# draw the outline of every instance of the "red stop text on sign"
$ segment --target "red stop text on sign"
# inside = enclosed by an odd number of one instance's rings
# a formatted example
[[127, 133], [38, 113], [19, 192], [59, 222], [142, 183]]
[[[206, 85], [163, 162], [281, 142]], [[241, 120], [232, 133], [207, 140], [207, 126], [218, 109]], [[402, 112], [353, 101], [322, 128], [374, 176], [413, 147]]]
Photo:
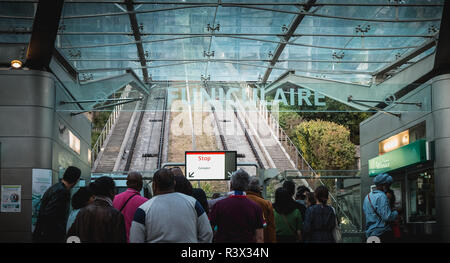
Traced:
[[200, 162], [201, 161], [205, 161], [209, 162], [211, 159], [211, 157], [209, 156], [198, 156]]

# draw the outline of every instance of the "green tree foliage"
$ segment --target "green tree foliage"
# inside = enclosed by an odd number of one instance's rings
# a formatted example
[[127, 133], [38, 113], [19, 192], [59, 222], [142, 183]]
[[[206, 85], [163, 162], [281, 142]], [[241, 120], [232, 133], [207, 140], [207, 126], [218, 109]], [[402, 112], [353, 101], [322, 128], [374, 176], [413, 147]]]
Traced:
[[95, 144], [101, 132], [101, 131], [106, 124], [111, 113], [111, 111], [101, 111], [97, 112], [94, 112], [92, 124], [91, 141], [91, 146], [92, 148]]
[[294, 142], [314, 170], [343, 170], [352, 169], [355, 163], [355, 145], [349, 140], [350, 134], [349, 129], [341, 125], [331, 122], [319, 120], [304, 121], [295, 128], [295, 133]]
[[[346, 127], [350, 130], [350, 139], [354, 144], [359, 145], [360, 138], [359, 131], [359, 124], [373, 114], [372, 112], [365, 112], [354, 109], [349, 106], [327, 97], [325, 99], [325, 106], [297, 106], [285, 105], [280, 102], [279, 105], [279, 122], [281, 126], [285, 131], [289, 137], [293, 137], [293, 128], [303, 121], [320, 119], [337, 123]], [[267, 100], [269, 101], [273, 99], [271, 96], [267, 96]], [[290, 101], [289, 95], [286, 93], [287, 101]]]
[[349, 106], [327, 97], [325, 99], [326, 106], [317, 107], [315, 111], [309, 111], [299, 112], [302, 119], [307, 120], [314, 120], [318, 119], [330, 121], [344, 126], [348, 128], [350, 132], [350, 139], [354, 144], [359, 145], [360, 141], [359, 128], [359, 124], [364, 120], [371, 116], [372, 116], [373, 112], [367, 112], [359, 111]]
[[294, 136], [294, 131], [296, 126], [297, 126], [302, 122], [302, 118], [301, 117], [298, 113], [284, 110], [285, 111], [280, 110], [279, 115], [279, 124], [290, 138]]

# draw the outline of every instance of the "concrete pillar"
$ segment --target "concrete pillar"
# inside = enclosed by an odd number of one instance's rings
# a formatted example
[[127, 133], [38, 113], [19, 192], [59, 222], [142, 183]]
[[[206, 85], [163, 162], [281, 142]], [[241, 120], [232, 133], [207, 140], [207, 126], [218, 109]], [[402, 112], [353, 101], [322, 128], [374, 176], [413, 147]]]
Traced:
[[434, 125], [435, 157], [435, 193], [437, 222], [437, 226], [443, 242], [450, 242], [450, 74], [444, 74], [434, 78], [432, 82], [432, 113]]
[[21, 185], [21, 212], [6, 212], [0, 213], [0, 242], [31, 242], [32, 191], [32, 168], [52, 169], [53, 146], [52, 142], [54, 117], [55, 97], [55, 87], [52, 75], [46, 72], [30, 70], [5, 70], [0, 72], [0, 140], [1, 144], [0, 185]]

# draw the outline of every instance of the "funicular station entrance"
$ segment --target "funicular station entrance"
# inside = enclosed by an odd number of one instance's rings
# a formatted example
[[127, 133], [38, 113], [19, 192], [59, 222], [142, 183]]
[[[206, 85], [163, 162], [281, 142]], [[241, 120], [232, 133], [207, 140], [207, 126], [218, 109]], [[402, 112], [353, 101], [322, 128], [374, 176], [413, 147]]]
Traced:
[[[396, 197], [395, 208], [400, 211], [404, 242], [450, 242], [450, 75], [450, 1], [440, 0], [389, 1], [383, 0], [359, 1], [312, 0], [296, 1], [261, 0], [257, 1], [153, 1], [119, 0], [115, 1], [41, 0], [0, 1], [0, 181], [1, 187], [0, 242], [30, 242], [41, 198], [46, 189], [59, 181], [67, 166], [76, 166], [82, 170], [82, 179], [71, 193], [106, 174], [115, 180], [118, 194], [126, 189], [126, 176], [129, 171], [141, 172], [145, 181], [142, 196], [152, 197], [152, 175], [160, 168], [179, 166], [194, 186], [203, 188], [210, 198], [213, 193], [226, 193], [229, 189], [228, 171], [240, 168], [261, 179], [264, 197], [273, 202], [275, 190], [287, 180], [312, 189], [324, 184], [330, 191], [329, 204], [335, 209], [342, 231], [342, 242], [366, 242], [363, 202], [365, 197], [373, 188], [373, 179], [379, 173], [389, 173], [394, 181], [391, 187]], [[221, 170], [199, 178], [188, 158], [189, 152], [218, 153], [234, 153], [234, 164], [218, 162]]]

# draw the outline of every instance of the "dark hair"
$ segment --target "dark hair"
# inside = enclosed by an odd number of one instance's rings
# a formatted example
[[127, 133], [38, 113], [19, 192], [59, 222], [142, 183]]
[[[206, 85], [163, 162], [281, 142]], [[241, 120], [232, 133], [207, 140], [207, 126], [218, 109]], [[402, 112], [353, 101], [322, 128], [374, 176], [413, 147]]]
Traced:
[[184, 175], [182, 169], [179, 167], [173, 167], [170, 169], [174, 175], [175, 176], [179, 175], [184, 177]]
[[172, 171], [168, 169], [164, 168], [162, 168], [155, 172], [155, 173], [153, 177], [153, 182], [156, 183], [158, 189], [162, 191], [174, 189], [175, 183], [174, 175]]
[[290, 192], [286, 189], [283, 187], [281, 187], [275, 190], [275, 202], [273, 206], [277, 213], [282, 214], [289, 214], [293, 212], [296, 208], [295, 202], [290, 195]]
[[209, 212], [209, 205], [208, 205], [206, 193], [200, 188], [193, 188], [192, 191], [193, 195], [192, 196], [201, 204], [207, 215]]
[[128, 172], [127, 180], [126, 184], [128, 188], [131, 188], [139, 191], [141, 190], [143, 186], [143, 181], [142, 176], [143, 175], [138, 172], [130, 172], [129, 174]]
[[316, 204], [316, 200], [315, 195], [314, 193], [308, 192], [306, 195], [306, 200], [312, 205]]
[[321, 185], [317, 187], [314, 193], [315, 193], [315, 196], [318, 201], [323, 204], [326, 205], [326, 204], [328, 200], [328, 196], [329, 192], [328, 188], [322, 185]]
[[388, 189], [386, 192], [386, 194], [390, 194], [391, 196], [391, 198], [388, 197], [388, 200], [391, 208], [393, 208], [395, 205], [396, 197], [394, 191], [392, 189]]
[[293, 194], [294, 196], [295, 190], [295, 183], [291, 180], [285, 180], [283, 184], [283, 188], [285, 188], [288, 192], [291, 198], [292, 198]]
[[296, 198], [301, 199], [299, 200], [304, 200], [306, 199], [305, 192], [306, 192], [310, 193], [310, 189], [307, 187], [303, 185], [302, 185], [297, 188]]
[[112, 199], [114, 196], [115, 188], [115, 184], [114, 180], [110, 177], [106, 176], [103, 176], [97, 179], [89, 185], [90, 189], [92, 190], [95, 195], [102, 196], [110, 197]]
[[72, 197], [72, 202], [71, 202], [73, 209], [80, 209], [85, 206], [89, 200], [94, 194], [88, 187], [81, 187]]
[[182, 193], [187, 195], [192, 196], [193, 192], [193, 188], [191, 183], [185, 176], [181, 175], [175, 175], [174, 178], [175, 182], [175, 186], [174, 188], [175, 192], [177, 192]]
[[72, 166], [68, 166], [63, 175], [63, 180], [69, 183], [69, 184], [73, 184], [77, 182], [81, 175], [81, 171], [79, 168]]

